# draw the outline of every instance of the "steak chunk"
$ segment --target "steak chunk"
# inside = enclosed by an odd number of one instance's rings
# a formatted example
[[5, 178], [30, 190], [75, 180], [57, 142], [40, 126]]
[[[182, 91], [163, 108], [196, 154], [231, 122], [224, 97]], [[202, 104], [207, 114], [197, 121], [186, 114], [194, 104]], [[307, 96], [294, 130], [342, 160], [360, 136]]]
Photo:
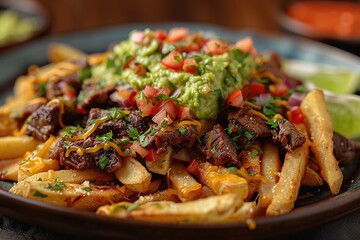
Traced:
[[333, 138], [334, 146], [334, 155], [337, 160], [338, 160], [340, 165], [345, 166], [349, 164], [354, 160], [360, 158], [360, 144], [339, 134], [339, 133], [334, 132]]
[[[122, 166], [122, 159], [118, 152], [112, 148], [105, 150], [101, 149], [94, 153], [84, 153], [83, 155], [79, 155], [76, 151], [71, 151], [68, 157], [66, 157], [66, 153], [67, 149], [65, 146], [69, 147], [74, 146], [80, 147], [85, 149], [102, 143], [102, 141], [96, 140], [92, 137], [90, 137], [84, 140], [78, 140], [71, 143], [61, 140], [57, 143], [55, 147], [51, 149], [50, 158], [58, 160], [60, 164], [66, 167], [79, 170], [88, 169], [99, 168], [105, 171], [110, 173], [115, 171]], [[67, 144], [71, 144], [70, 146]]]
[[272, 131], [273, 135], [273, 140], [276, 142], [280, 142], [282, 145], [287, 151], [291, 151], [298, 147], [303, 145], [304, 144], [306, 140], [304, 136], [299, 132], [291, 122], [284, 120], [280, 119], [282, 120], [278, 120], [279, 127], [278, 131], [274, 130]]
[[207, 159], [212, 159], [215, 165], [222, 165], [228, 162], [236, 163], [238, 161], [237, 156], [237, 152], [236, 148], [234, 144], [229, 137], [225, 132], [223, 128], [220, 124], [216, 124], [212, 130], [206, 133], [202, 141], [198, 146], [199, 151], [200, 151], [205, 155]]
[[159, 132], [155, 134], [154, 138], [155, 144], [157, 148], [157, 153], [161, 153], [165, 151], [166, 151], [167, 146], [175, 146], [180, 148], [183, 147], [192, 148], [198, 136], [197, 128], [193, 125], [185, 125], [180, 129], [174, 129], [167, 131], [161, 132], [160, 130]]

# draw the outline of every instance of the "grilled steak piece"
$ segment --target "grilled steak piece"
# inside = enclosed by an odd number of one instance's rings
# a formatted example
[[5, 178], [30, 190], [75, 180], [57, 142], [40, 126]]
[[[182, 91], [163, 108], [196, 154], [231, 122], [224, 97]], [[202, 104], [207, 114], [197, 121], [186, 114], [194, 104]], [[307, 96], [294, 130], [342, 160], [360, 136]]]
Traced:
[[291, 122], [284, 120], [280, 119], [282, 120], [278, 120], [279, 128], [279, 130], [272, 130], [273, 138], [274, 142], [280, 142], [283, 147], [288, 151], [291, 151], [298, 147], [303, 145], [304, 144], [306, 140], [304, 136], [299, 132]]
[[348, 139], [340, 134], [335, 132], [334, 133], [333, 137], [334, 147], [334, 155], [337, 160], [338, 160], [340, 165], [345, 166], [351, 163], [352, 161], [360, 158], [360, 144], [354, 141], [355, 140]]
[[116, 86], [114, 85], [99, 86], [100, 84], [94, 80], [93, 79], [89, 79], [86, 83], [84, 83], [78, 97], [78, 103], [77, 107], [80, 109], [88, 110], [91, 108], [97, 108], [95, 107], [104, 108], [115, 107], [117, 104], [110, 99], [109, 95], [116, 90]]
[[14, 119], [16, 122], [18, 127], [21, 128], [21, 127], [29, 116], [39, 108], [45, 103], [39, 102], [37, 103], [31, 104], [26, 106], [21, 114], [19, 114], [19, 116], [14, 117]]
[[198, 146], [199, 151], [200, 151], [205, 155], [207, 159], [212, 159], [215, 165], [222, 165], [228, 162], [236, 163], [238, 161], [237, 156], [237, 152], [236, 148], [234, 144], [229, 137], [225, 132], [223, 128], [219, 123], [213, 127], [213, 129], [206, 133], [202, 141]]
[[193, 147], [196, 140], [198, 136], [197, 128], [193, 125], [185, 125], [181, 128], [184, 130], [177, 129], [173, 129], [165, 131], [164, 132], [160, 131], [154, 135], [154, 141], [157, 149], [157, 153], [161, 153], [165, 151], [166, 151], [167, 146], [174, 146], [180, 148], [185, 147], [189, 148]]
[[87, 169], [100, 168], [105, 171], [110, 173], [115, 171], [122, 166], [122, 159], [120, 155], [112, 148], [105, 150], [101, 149], [94, 153], [85, 153], [82, 155], [78, 155], [77, 151], [71, 151], [68, 157], [66, 157], [66, 153], [67, 149], [65, 146], [70, 147], [69, 144], [72, 146], [77, 146], [85, 149], [90, 147], [94, 147], [95, 145], [103, 143], [102, 141], [96, 140], [92, 137], [90, 137], [84, 140], [78, 140], [71, 143], [61, 140], [57, 143], [55, 147], [51, 149], [50, 158], [58, 160], [60, 164], [66, 167], [79, 170]]
[[81, 86], [81, 82], [78, 77], [78, 73], [73, 73], [68, 75], [57, 80], [49, 81], [47, 83], [45, 89], [46, 90], [45, 94], [46, 98], [50, 100], [59, 97], [70, 97], [70, 92], [74, 92], [71, 94], [73, 98], [77, 96], [80, 90]]
[[230, 108], [228, 115], [228, 126], [232, 129], [233, 133], [232, 132], [231, 137], [236, 137], [236, 142], [239, 147], [247, 143], [250, 139], [254, 140], [258, 138], [264, 138], [271, 137], [271, 132], [265, 120], [262, 118], [249, 112], [251, 108], [247, 106], [240, 109], [238, 108]]

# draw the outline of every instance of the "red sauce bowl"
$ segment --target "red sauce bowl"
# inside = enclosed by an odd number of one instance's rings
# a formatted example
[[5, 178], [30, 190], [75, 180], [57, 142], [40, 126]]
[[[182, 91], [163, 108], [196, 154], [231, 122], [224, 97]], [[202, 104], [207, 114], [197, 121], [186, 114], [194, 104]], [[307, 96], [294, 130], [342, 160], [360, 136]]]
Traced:
[[319, 40], [334, 40], [346, 42], [356, 42], [360, 43], [360, 2], [347, 0], [338, 1], [332, 0], [289, 0], [287, 1], [282, 1], [279, 8], [279, 12], [277, 16], [279, 24], [288, 31], [304, 36]]

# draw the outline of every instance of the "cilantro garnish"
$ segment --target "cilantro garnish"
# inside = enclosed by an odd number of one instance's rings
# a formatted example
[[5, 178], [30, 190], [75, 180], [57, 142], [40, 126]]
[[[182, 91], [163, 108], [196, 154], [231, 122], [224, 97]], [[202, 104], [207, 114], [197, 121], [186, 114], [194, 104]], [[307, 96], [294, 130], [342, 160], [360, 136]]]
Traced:
[[250, 155], [251, 157], [255, 157], [260, 155], [261, 153], [261, 151], [256, 149], [252, 149], [254, 150], [251, 150]]
[[48, 182], [45, 186], [45, 188], [55, 191], [62, 191], [65, 185], [63, 182], [59, 182], [61, 183], [57, 183], [53, 185], [49, 183]]
[[81, 82], [85, 80], [86, 79], [90, 78], [92, 74], [91, 69], [90, 67], [86, 68], [85, 68], [78, 73], [78, 77]]
[[165, 118], [161, 123], [161, 127], [163, 128], [167, 128], [168, 126], [168, 122]]
[[250, 140], [254, 137], [253, 134], [252, 134], [249, 132], [245, 132], [245, 138], [246, 136], [247, 140]]
[[34, 191], [36, 192], [32, 195], [36, 197], [45, 198], [49, 196], [46, 194], [44, 194], [39, 191]]
[[174, 60], [178, 62], [180, 65], [181, 61], [181, 60], [179, 56], [174, 56]]
[[271, 125], [269, 126], [273, 129], [277, 129], [279, 126], [278, 120], [276, 119], [274, 119], [274, 120], [266, 122], [266, 124]]
[[227, 167], [227, 172], [231, 173], [236, 171], [239, 170], [235, 167], [229, 167], [228, 169]]
[[105, 168], [108, 164], [110, 160], [107, 156], [103, 156], [100, 160], [98, 164], [99, 164], [100, 169], [104, 170]]
[[109, 132], [102, 135], [98, 135], [95, 137], [95, 141], [96, 140], [104, 141], [106, 143], [110, 142], [113, 138], [113, 133], [111, 129]]
[[264, 115], [271, 119], [272, 118], [277, 114], [280, 112], [280, 107], [275, 105], [275, 101], [277, 101], [273, 98], [271, 98], [264, 106], [262, 110], [262, 111]]
[[93, 190], [89, 187], [84, 187], [81, 189], [87, 192], [89, 192]]
[[212, 147], [211, 152], [213, 154], [217, 153], [216, 152], [216, 148], [214, 147], [216, 146]]
[[242, 63], [244, 60], [248, 55], [249, 54], [245, 54], [243, 53], [238, 49], [233, 49], [231, 52], [234, 57], [238, 62]]
[[187, 131], [186, 127], [182, 126], [179, 130], [180, 135], [183, 136], [187, 133]]

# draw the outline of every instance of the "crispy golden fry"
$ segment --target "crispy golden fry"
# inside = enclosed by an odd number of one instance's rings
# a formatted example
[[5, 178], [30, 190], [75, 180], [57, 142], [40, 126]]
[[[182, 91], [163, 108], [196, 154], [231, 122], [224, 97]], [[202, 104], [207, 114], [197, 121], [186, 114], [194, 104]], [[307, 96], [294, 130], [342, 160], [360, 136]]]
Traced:
[[335, 158], [333, 153], [334, 147], [333, 140], [333, 126], [331, 117], [326, 107], [323, 92], [316, 89], [308, 93], [301, 104], [301, 109], [304, 115], [306, 122], [305, 122], [310, 132], [310, 137], [312, 141], [311, 148], [321, 169], [320, 173], [325, 182], [328, 184], [332, 194], [338, 194], [342, 185], [343, 177], [342, 173], [338, 165], [338, 162]]
[[86, 56], [86, 54], [78, 49], [75, 48], [66, 44], [56, 43], [54, 43], [49, 46], [48, 51], [48, 56], [50, 61], [55, 63], [64, 61], [73, 60], [79, 59]]
[[148, 170], [148, 171], [159, 174], [164, 175], [166, 175], [170, 167], [172, 159], [171, 160], [172, 152], [172, 147], [170, 146], [168, 146], [165, 152], [161, 154], [158, 154], [156, 159], [153, 161], [146, 161], [145, 163]]
[[254, 217], [256, 210], [256, 205], [255, 201], [251, 201], [253, 202], [244, 202], [244, 204], [231, 216], [231, 220], [236, 221], [240, 221], [242, 222], [246, 220], [251, 219]]
[[88, 181], [94, 184], [99, 185], [105, 184], [111, 182], [115, 180], [114, 174], [110, 174], [99, 170], [93, 169], [88, 169], [84, 170], [61, 170], [53, 171], [55, 170], [50, 170], [46, 172], [41, 172], [26, 178], [25, 181], [39, 181], [39, 179], [43, 181], [54, 181], [55, 178], [62, 182], [67, 183], [71, 183], [80, 184], [86, 181]]
[[19, 163], [24, 159], [20, 158], [15, 158], [17, 159], [4, 160], [0, 161], [0, 180], [4, 180], [17, 181], [18, 177], [18, 175]]
[[273, 198], [274, 190], [280, 174], [281, 166], [279, 155], [278, 147], [272, 143], [268, 142], [264, 144], [261, 165], [261, 175], [266, 179], [266, 183], [262, 182], [260, 183], [258, 191], [259, 191], [259, 204], [262, 208], [266, 208], [271, 202]]
[[114, 202], [123, 201], [135, 193], [134, 192], [124, 187], [114, 186], [103, 186], [74, 184], [58, 182], [30, 181], [26, 180], [19, 182], [11, 188], [9, 192], [23, 197], [61, 206], [85, 210], [95, 210], [102, 205], [109, 204]]
[[319, 174], [311, 168], [307, 167], [305, 173], [304, 179], [303, 179], [301, 184], [304, 186], [314, 187], [318, 187], [323, 185], [323, 180]]
[[177, 203], [166, 201], [149, 202], [144, 204], [124, 202], [118, 203], [113, 205], [103, 206], [97, 210], [97, 214], [114, 217], [123, 218], [131, 218], [142, 221], [163, 222], [181, 222], [185, 223], [202, 222], [202, 223], [209, 222], [223, 222], [231, 219], [243, 205], [243, 201], [237, 194], [225, 194], [227, 195], [215, 196], [182, 203]]
[[115, 172], [115, 175], [118, 180], [127, 187], [132, 190], [139, 192], [146, 192], [148, 189], [150, 185], [151, 181], [151, 175], [142, 164], [135, 159], [131, 157], [125, 157], [123, 162], [123, 166]]
[[246, 179], [237, 175], [232, 173], [226, 172], [226, 168], [222, 171], [216, 166], [214, 166], [209, 163], [204, 163], [200, 170], [200, 181], [211, 189], [215, 194], [220, 195], [230, 193], [236, 194], [242, 199], [247, 198], [248, 194], [248, 183]]
[[291, 152], [287, 152], [285, 156], [284, 162], [282, 167], [279, 181], [276, 185], [275, 193], [274, 193], [272, 201], [268, 207], [266, 211], [266, 215], [271, 216], [275, 216], [287, 213], [291, 211], [294, 207], [294, 204], [297, 198], [301, 183], [304, 176], [309, 154], [309, 143], [306, 132], [305, 126], [301, 124], [296, 125], [297, 129], [301, 131], [305, 135], [307, 139], [303, 145], [295, 149]]
[[31, 151], [35, 149], [41, 142], [36, 140], [31, 137], [27, 136], [22, 136], [18, 137], [12, 136], [7, 136], [5, 137], [0, 137], [0, 160], [3, 159], [7, 159], [23, 157], [23, 156], [27, 151]]
[[87, 60], [88, 60], [88, 64], [91, 66], [99, 65], [100, 64], [104, 62], [110, 54], [110, 52], [106, 52], [104, 53], [100, 53], [88, 55]]
[[135, 202], [142, 204], [149, 202], [160, 201], [165, 201], [180, 202], [180, 199], [178, 198], [176, 190], [169, 188], [164, 190], [156, 192], [155, 193], [143, 196], [140, 196], [138, 200]]
[[169, 171], [169, 175], [168, 176], [174, 188], [177, 192], [178, 197], [183, 201], [187, 201], [194, 200], [198, 198], [202, 195], [202, 185], [195, 180], [186, 170], [184, 166], [179, 162], [173, 162]]

